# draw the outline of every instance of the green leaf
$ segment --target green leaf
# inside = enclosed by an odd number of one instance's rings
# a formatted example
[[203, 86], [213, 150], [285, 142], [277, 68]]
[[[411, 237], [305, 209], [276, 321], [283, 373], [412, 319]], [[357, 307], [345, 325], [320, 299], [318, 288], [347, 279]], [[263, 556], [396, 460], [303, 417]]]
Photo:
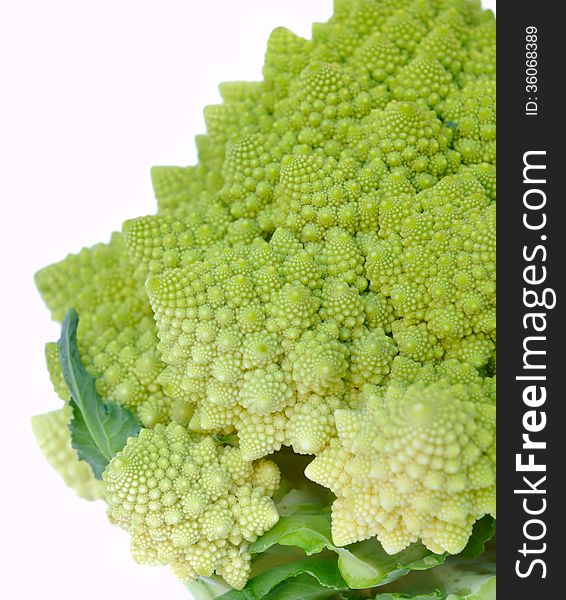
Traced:
[[[312, 558], [305, 560], [284, 564], [268, 570], [250, 579], [245, 587], [240, 591], [234, 590], [220, 596], [220, 600], [272, 600], [283, 598], [338, 598], [337, 592], [348, 590], [348, 586], [341, 576], [335, 561]], [[288, 581], [306, 574], [314, 582], [306, 583], [304, 578], [293, 582]], [[285, 587], [281, 586], [285, 582], [295, 595], [278, 595], [285, 592]], [[308, 591], [309, 595], [302, 595]], [[316, 592], [320, 595], [312, 595]]]
[[104, 469], [110, 461], [125, 445], [128, 438], [137, 435], [140, 429], [140, 423], [128, 409], [113, 402], [103, 402], [96, 391], [95, 378], [90, 375], [83, 366], [77, 346], [77, 331], [79, 318], [75, 309], [69, 309], [63, 322], [61, 335], [58, 345], [63, 377], [71, 395], [70, 405], [74, 414], [70, 424], [72, 446], [77, 450], [79, 458], [89, 463], [96, 478], [101, 480]]
[[483, 583], [474, 591], [469, 594], [463, 596], [458, 594], [456, 595], [452, 594], [445, 599], [448, 600], [496, 600], [496, 576], [494, 575], [485, 579]]
[[[440, 594], [441, 600], [495, 600], [496, 569], [494, 549], [490, 547], [482, 556], [476, 559], [469, 559], [459, 555], [448, 558], [444, 564], [432, 570], [412, 573], [390, 585], [386, 588], [388, 593], [405, 594], [399, 597], [418, 598], [423, 594], [432, 593]], [[389, 600], [387, 596], [383, 599], [379, 594], [375, 600]]]
[[399, 553], [392, 555], [388, 555], [376, 539], [371, 539], [342, 548], [334, 548], [338, 555], [338, 565], [341, 573], [350, 587], [356, 589], [361, 589], [389, 583], [402, 577], [413, 570], [424, 570], [433, 568], [443, 563], [447, 559], [447, 554], [438, 555], [433, 553], [420, 544], [414, 544]]
[[264, 600], [321, 600], [325, 599], [340, 600], [347, 598], [339, 590], [322, 585], [317, 579], [308, 574], [303, 574], [285, 581], [281, 584], [277, 586], [266, 596]]
[[323, 586], [317, 579], [305, 574], [285, 581], [270, 592], [265, 598], [265, 600], [321, 600], [325, 599], [332, 600], [347, 600], [347, 597], [339, 590]]
[[472, 533], [466, 547], [459, 555], [460, 557], [472, 559], [477, 557], [484, 553], [487, 542], [493, 538], [496, 532], [496, 522], [494, 518], [488, 515], [486, 515], [475, 523]]
[[304, 550], [307, 555], [318, 553], [331, 546], [330, 525], [330, 514], [310, 515], [299, 514], [288, 516], [281, 516], [277, 524], [250, 546], [250, 553], [262, 553], [275, 544], [286, 546], [295, 546]]
[[441, 582], [440, 590], [447, 594], [446, 600], [495, 600], [496, 566], [494, 562], [472, 561], [457, 558], [443, 566], [439, 572], [435, 573], [436, 579]]
[[264, 552], [276, 544], [284, 546], [295, 546], [302, 549], [309, 555], [318, 553], [327, 548], [333, 548], [331, 536], [331, 521], [330, 508], [323, 503], [321, 499], [309, 491], [302, 489], [293, 489], [280, 499], [277, 503], [277, 507], [280, 517], [278, 523], [250, 546], [250, 552], [256, 554]]
[[316, 496], [311, 490], [303, 489], [292, 489], [281, 498], [277, 503], [278, 513], [283, 516], [299, 515], [297, 514], [307, 515], [324, 513], [330, 515], [330, 507], [320, 498], [320, 494]]
[[233, 589], [218, 577], [212, 577], [202, 577], [190, 583], [186, 586], [191, 595], [192, 600], [214, 600], [223, 594]]

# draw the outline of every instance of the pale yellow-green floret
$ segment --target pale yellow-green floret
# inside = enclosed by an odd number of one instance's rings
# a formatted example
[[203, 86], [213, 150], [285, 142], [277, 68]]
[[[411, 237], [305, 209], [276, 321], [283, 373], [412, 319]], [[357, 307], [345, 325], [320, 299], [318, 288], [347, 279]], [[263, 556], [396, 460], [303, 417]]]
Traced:
[[[348, 405], [348, 390], [366, 383], [379, 383], [386, 377], [397, 350], [395, 342], [379, 328], [368, 330], [375, 321], [375, 308], [381, 302], [374, 293], [355, 285], [361, 277], [360, 255], [353, 238], [343, 230], [331, 229], [327, 251], [312, 255], [288, 229], [278, 229], [269, 242], [259, 241], [247, 248], [233, 248], [213, 259], [149, 278], [147, 288], [157, 322], [160, 350], [167, 368], [159, 378], [167, 395], [197, 406], [190, 426], [202, 431], [236, 430], [243, 453], [250, 459], [260, 458], [288, 444], [301, 453], [316, 453], [322, 450], [333, 434], [333, 409]], [[320, 398], [312, 405], [322, 421], [312, 428], [314, 417], [302, 404], [310, 405], [314, 393]], [[337, 259], [339, 247], [351, 248], [351, 258], [341, 262]], [[288, 284], [289, 274], [299, 270], [299, 282]], [[346, 280], [338, 276], [346, 272]], [[332, 274], [325, 278], [323, 272]]]
[[357, 410], [337, 410], [335, 416], [338, 436], [306, 469], [307, 477], [331, 489], [338, 496], [333, 505], [332, 534], [336, 545], [344, 545], [376, 536], [388, 553], [396, 553], [419, 539], [433, 552], [458, 553], [465, 547], [475, 521], [486, 514], [495, 515], [495, 407], [479, 376], [456, 362], [440, 368], [439, 373], [415, 370], [416, 380], [412, 383], [392, 383], [385, 391], [373, 388], [367, 390], [363, 405]]
[[[36, 273], [36, 283], [54, 318], [61, 322], [68, 308], [75, 308], [80, 315], [78, 342], [82, 359], [89, 373], [96, 377], [97, 392], [105, 399], [115, 401], [135, 412], [139, 410], [139, 417], [147, 427], [159, 422], [169, 422], [171, 418], [169, 409], [170, 399], [165, 398], [156, 379], [164, 367], [158, 352], [156, 331], [151, 309], [143, 288], [143, 278], [137, 277], [127, 255], [122, 235], [115, 233], [108, 244], [99, 244], [90, 249], [83, 249], [77, 254], [68, 256], [63, 260]], [[46, 357], [51, 378], [58, 395], [64, 399], [69, 397], [62, 377], [56, 344], [47, 344]]]
[[111, 461], [103, 475], [109, 517], [112, 522], [129, 531], [133, 556], [139, 563], [166, 564], [185, 582], [203, 576], [220, 575], [234, 588], [241, 589], [247, 580], [250, 568], [250, 556], [246, 551], [247, 545], [278, 522], [278, 514], [271, 497], [279, 483], [279, 471], [275, 464], [266, 460], [254, 464], [244, 459], [239, 448], [220, 445], [211, 438], [192, 433], [179, 424], [172, 423], [168, 426], [156, 425], [154, 429], [142, 429], [138, 438], [130, 438], [124, 449]]
[[88, 500], [94, 500], [103, 498], [104, 488], [102, 482], [96, 479], [88, 463], [79, 459], [76, 451], [71, 445], [71, 433], [68, 427], [71, 417], [71, 408], [66, 404], [63, 408], [43, 414], [33, 416], [31, 421], [33, 433], [40, 448], [49, 464], [59, 473], [66, 485], [74, 489], [78, 496]]

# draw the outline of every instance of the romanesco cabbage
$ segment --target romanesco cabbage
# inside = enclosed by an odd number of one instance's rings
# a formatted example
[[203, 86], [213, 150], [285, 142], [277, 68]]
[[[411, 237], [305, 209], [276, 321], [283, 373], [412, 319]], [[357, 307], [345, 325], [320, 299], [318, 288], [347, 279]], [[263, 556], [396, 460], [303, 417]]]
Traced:
[[[97, 244], [37, 273], [36, 283], [54, 318], [60, 321], [71, 307], [81, 315], [77, 345], [101, 398], [118, 402], [137, 416], [144, 428], [109, 462], [101, 483], [87, 475], [70, 446], [68, 407], [34, 418], [34, 431], [48, 459], [83, 496], [94, 497], [103, 489], [111, 521], [130, 531], [133, 555], [139, 562], [168, 564], [184, 582], [217, 574], [236, 590], [244, 587], [250, 574], [250, 544], [279, 521], [277, 504], [285, 490], [320, 484], [333, 492], [331, 549], [376, 538], [386, 552], [394, 555], [419, 542], [436, 555], [462, 552], [478, 519], [495, 513], [495, 27], [493, 15], [473, 0], [336, 0], [333, 18], [314, 25], [310, 41], [278, 27], [268, 40], [262, 82], [221, 84], [222, 104], [205, 108], [206, 134], [197, 137], [199, 164], [187, 167], [153, 167], [152, 174], [158, 213], [128, 220], [107, 244]], [[69, 402], [55, 344], [48, 344], [45, 355], [57, 395]], [[310, 455], [293, 474], [284, 464], [289, 454]]]

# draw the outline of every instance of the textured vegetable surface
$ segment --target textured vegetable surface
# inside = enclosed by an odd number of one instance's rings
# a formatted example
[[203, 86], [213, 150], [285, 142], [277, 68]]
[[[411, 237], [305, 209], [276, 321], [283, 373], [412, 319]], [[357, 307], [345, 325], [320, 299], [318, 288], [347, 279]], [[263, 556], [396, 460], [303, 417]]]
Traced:
[[[86, 249], [38, 272], [36, 284], [56, 320], [67, 318], [59, 347], [48, 343], [46, 354], [51, 380], [67, 408], [34, 419], [34, 431], [49, 460], [82, 496], [105, 495], [111, 521], [129, 531], [136, 561], [169, 565], [184, 583], [199, 579], [202, 593], [217, 595], [223, 587], [217, 576], [234, 589], [225, 598], [358, 597], [489, 598], [493, 590], [491, 567], [467, 590], [418, 578], [409, 571], [450, 572], [451, 565], [491, 564], [479, 557], [492, 533], [495, 514], [495, 20], [472, 0], [336, 0], [333, 18], [314, 27], [311, 41], [277, 28], [268, 41], [262, 82], [221, 84], [222, 104], [205, 108], [206, 134], [197, 137], [199, 164], [188, 167], [153, 167], [152, 174], [158, 213], [128, 220], [109, 242]], [[64, 342], [73, 314], [81, 319], [72, 353]], [[91, 481], [82, 461], [88, 461], [102, 484]], [[84, 378], [86, 396], [73, 384], [76, 372]], [[69, 419], [73, 410], [72, 443], [64, 425]], [[62, 430], [47, 444], [49, 428]]]

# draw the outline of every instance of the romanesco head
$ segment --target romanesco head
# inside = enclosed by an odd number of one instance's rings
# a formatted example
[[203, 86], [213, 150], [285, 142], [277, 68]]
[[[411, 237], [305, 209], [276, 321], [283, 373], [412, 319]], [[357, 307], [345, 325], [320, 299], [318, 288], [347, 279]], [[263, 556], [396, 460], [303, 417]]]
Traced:
[[337, 410], [335, 418], [338, 436], [306, 469], [306, 476], [332, 489], [338, 498], [333, 504], [332, 527], [333, 540], [337, 545], [343, 545], [376, 536], [388, 552], [396, 553], [420, 538], [432, 552], [459, 553], [467, 543], [474, 522], [486, 514], [495, 514], [495, 408], [479, 376], [457, 362], [433, 373], [423, 369], [411, 384], [393, 383], [384, 391], [374, 388], [366, 389], [364, 404], [357, 410]]
[[152, 429], [143, 429], [138, 438], [130, 438], [125, 447], [109, 464], [103, 475], [109, 519], [130, 532], [132, 555], [140, 563], [168, 564], [184, 582], [215, 573], [221, 576], [234, 588], [241, 589], [248, 579], [251, 557], [246, 551], [246, 546], [278, 521], [278, 514], [271, 497], [279, 483], [279, 471], [275, 464], [266, 460], [254, 464], [244, 459], [239, 448], [221, 445], [212, 438], [188, 432], [183, 426], [172, 422], [167, 427], [158, 424]]

